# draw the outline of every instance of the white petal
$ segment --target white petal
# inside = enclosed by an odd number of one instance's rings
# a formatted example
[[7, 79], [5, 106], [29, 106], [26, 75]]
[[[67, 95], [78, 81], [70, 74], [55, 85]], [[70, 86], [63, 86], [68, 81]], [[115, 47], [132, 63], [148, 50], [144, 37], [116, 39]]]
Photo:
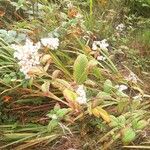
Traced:
[[86, 104], [87, 102], [86, 98], [80, 97], [78, 97], [77, 100], [78, 103], [81, 104]]
[[127, 89], [129, 88], [125, 85], [116, 85], [115, 88], [119, 90], [118, 91], [122, 92]]
[[125, 85], [120, 85], [118, 90], [120, 91], [124, 91], [125, 90], [129, 88]]
[[42, 41], [41, 42], [44, 46], [48, 46], [47, 47], [52, 49], [53, 50], [58, 48], [59, 44], [59, 39], [57, 38], [44, 38], [40, 40]]
[[142, 100], [142, 95], [139, 94], [139, 95], [134, 96], [133, 99], [136, 100]]
[[32, 67], [37, 65], [40, 64], [40, 57], [38, 53], [38, 49], [39, 49], [41, 45], [40, 42], [39, 42], [34, 45], [32, 41], [30, 39], [26, 39], [26, 41], [25, 45], [22, 46], [18, 45], [12, 45], [13, 48], [15, 48], [16, 52], [14, 52], [14, 58], [17, 58], [19, 60], [18, 63], [20, 66], [20, 71], [24, 73], [23, 74], [25, 75], [25, 78], [29, 78], [28, 72], [32, 69]]
[[105, 61], [106, 59], [107, 58], [103, 56], [99, 56], [98, 55], [97, 60], [101, 61]]
[[95, 50], [93, 51], [97, 50], [98, 47], [97, 46], [94, 42], [92, 46], [92, 50]]

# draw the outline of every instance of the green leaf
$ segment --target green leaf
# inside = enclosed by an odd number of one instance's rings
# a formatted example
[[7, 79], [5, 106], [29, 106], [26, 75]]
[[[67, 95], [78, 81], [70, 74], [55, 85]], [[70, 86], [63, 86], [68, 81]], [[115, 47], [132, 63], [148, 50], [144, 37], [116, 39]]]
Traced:
[[4, 135], [4, 136], [2, 140], [5, 141], [13, 141], [25, 138], [29, 137], [35, 134], [33, 133], [7, 133], [5, 134]]
[[57, 112], [60, 108], [60, 107], [59, 103], [56, 103], [54, 107], [54, 112]]
[[94, 59], [93, 59], [89, 61], [88, 64], [87, 68], [89, 71], [96, 67], [96, 65], [99, 63]]
[[69, 111], [69, 109], [65, 108], [61, 109], [59, 109], [56, 114], [59, 118], [63, 118]]
[[54, 119], [52, 119], [49, 123], [47, 127], [48, 132], [52, 132], [58, 125], [58, 120]]
[[111, 121], [110, 126], [112, 127], [116, 127], [120, 128], [125, 127], [126, 121], [125, 117], [122, 115], [117, 118], [115, 116], [111, 116]]
[[122, 115], [118, 117], [118, 122], [121, 127], [124, 127], [126, 123], [126, 120], [124, 116]]
[[135, 124], [133, 126], [134, 129], [138, 130], [142, 129], [147, 126], [148, 122], [144, 120], [141, 120], [139, 121]]
[[123, 132], [122, 136], [123, 134], [122, 139], [123, 143], [129, 143], [133, 141], [135, 139], [136, 135], [133, 129], [129, 127], [127, 129], [126, 127], [123, 131]]
[[97, 67], [94, 67], [92, 70], [92, 74], [97, 78], [99, 79], [102, 78], [101, 71], [101, 69]]
[[109, 93], [112, 91], [113, 85], [112, 87], [112, 82], [108, 79], [107, 79], [104, 84], [104, 92]]
[[128, 107], [129, 102], [128, 99], [124, 98], [125, 99], [122, 98], [119, 102], [118, 100], [117, 110], [120, 114], [121, 113], [127, 109]]
[[129, 96], [121, 91], [116, 91], [116, 95], [120, 97], [127, 97]]
[[86, 69], [88, 64], [88, 60], [86, 56], [84, 54], [80, 54], [75, 61], [73, 69], [74, 70], [73, 75], [75, 81], [79, 84], [80, 84], [84, 83], [87, 79], [87, 74]]
[[63, 72], [64, 74], [65, 75], [70, 78], [72, 79], [72, 75], [70, 73], [67, 69], [63, 62], [60, 60], [56, 54], [50, 51], [49, 52], [49, 53], [51, 56], [57, 68]]
[[118, 118], [116, 118], [116, 117], [111, 115], [111, 117], [110, 115], [111, 121], [109, 125], [112, 127], [117, 127], [118, 125]]
[[112, 98], [110, 94], [102, 91], [98, 93], [96, 97], [97, 98], [105, 100], [111, 100]]

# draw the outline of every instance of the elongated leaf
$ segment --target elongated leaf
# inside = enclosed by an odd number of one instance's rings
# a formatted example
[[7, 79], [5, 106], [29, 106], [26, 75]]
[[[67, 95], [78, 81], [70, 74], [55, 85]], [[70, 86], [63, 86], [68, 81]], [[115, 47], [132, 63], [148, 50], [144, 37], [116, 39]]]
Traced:
[[42, 91], [46, 93], [47, 92], [49, 92], [50, 82], [48, 81], [46, 81], [42, 84], [41, 89]]
[[112, 91], [113, 85], [112, 87], [112, 82], [110, 80], [106, 80], [104, 84], [104, 92], [109, 93]]
[[72, 89], [70, 85], [66, 80], [60, 79], [55, 79], [52, 83], [54, 87], [58, 88], [59, 90], [63, 91], [67, 88], [69, 88], [71, 91]]
[[99, 106], [98, 106], [93, 109], [92, 110], [93, 115], [99, 118], [100, 117], [102, 117], [106, 122], [110, 122], [110, 117], [108, 113], [103, 109]]
[[102, 91], [100, 91], [97, 95], [96, 97], [104, 100], [109, 100], [113, 99], [110, 94]]
[[20, 139], [30, 136], [34, 135], [34, 133], [9, 133], [11, 134], [7, 133], [9, 134], [4, 134], [4, 136], [3, 140], [6, 141], [12, 141], [15, 140], [13, 141]]
[[75, 81], [79, 84], [81, 84], [85, 82], [87, 78], [87, 76], [86, 69], [88, 64], [88, 60], [86, 56], [84, 54], [80, 54], [75, 61], [73, 69], [74, 70], [73, 75]]
[[57, 56], [57, 55], [51, 52], [49, 52], [51, 56], [51, 57], [55, 64], [57, 68], [63, 72], [64, 72], [64, 74], [70, 77], [71, 79], [72, 77], [70, 73], [67, 69], [65, 65], [63, 63]]
[[58, 125], [58, 120], [54, 120], [54, 119], [50, 121], [47, 127], [48, 132], [52, 132]]
[[77, 94], [74, 92], [68, 89], [65, 89], [63, 92], [63, 94], [67, 101], [71, 102], [75, 102], [77, 97]]

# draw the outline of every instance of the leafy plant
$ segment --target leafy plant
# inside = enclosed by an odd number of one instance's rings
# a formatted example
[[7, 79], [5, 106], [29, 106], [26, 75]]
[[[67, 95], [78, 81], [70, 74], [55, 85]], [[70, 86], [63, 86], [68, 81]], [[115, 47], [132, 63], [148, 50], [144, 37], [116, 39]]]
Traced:
[[[0, 136], [0, 141], [7, 142], [0, 147], [8, 149], [12, 146], [15, 149], [28, 149], [38, 145], [48, 144], [57, 146], [58, 139], [65, 137], [67, 139], [73, 135], [83, 138], [80, 147], [84, 149], [107, 149], [111, 147], [114, 149], [118, 148], [122, 149], [123, 145], [137, 143], [141, 144], [144, 140], [141, 136], [141, 130], [147, 133], [149, 118], [149, 111], [150, 105], [148, 99], [150, 97], [144, 87], [143, 82], [125, 65], [131, 63], [126, 61], [126, 55], [133, 61], [139, 61], [143, 55], [139, 55], [133, 43], [143, 45], [142, 49], [146, 50], [146, 56], [148, 53], [149, 44], [148, 19], [145, 26], [145, 18], [140, 18], [134, 15], [129, 14], [129, 7], [133, 12], [135, 6], [137, 11], [142, 13], [141, 9], [146, 8], [146, 12], [149, 7], [149, 1], [128, 1], [124, 2], [103, 0], [95, 1], [85, 1], [81, 0], [77, 1], [73, 0], [69, 1], [47, 1], [43, 0], [37, 1], [28, 1], [20, 0], [10, 2], [16, 9], [15, 13], [22, 11], [28, 15], [20, 20], [0, 30], [0, 90], [1, 94], [0, 105], [1, 112], [0, 113]], [[124, 27], [122, 31], [117, 29], [120, 24]], [[11, 44], [15, 44], [17, 48], [13, 50]], [[17, 50], [17, 60], [13, 55]], [[21, 55], [23, 50], [29, 52]], [[38, 53], [33, 59], [34, 52]], [[144, 62], [142, 68], [147, 67]], [[25, 45], [24, 44], [27, 37], [28, 39]], [[133, 48], [136, 55], [133, 54]], [[141, 142], [137, 139], [141, 139]]]
[[87, 78], [87, 71], [86, 73], [87, 70], [86, 69], [88, 64], [88, 60], [86, 56], [82, 54], [80, 55], [79, 55], [75, 61], [74, 66], [74, 77], [75, 81], [79, 84], [81, 84], [85, 82]]

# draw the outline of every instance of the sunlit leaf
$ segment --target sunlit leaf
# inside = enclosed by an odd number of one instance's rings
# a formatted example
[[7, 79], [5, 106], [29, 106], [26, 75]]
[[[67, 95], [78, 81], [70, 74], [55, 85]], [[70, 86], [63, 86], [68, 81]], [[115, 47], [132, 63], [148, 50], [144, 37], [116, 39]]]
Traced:
[[106, 122], [110, 122], [110, 115], [103, 109], [99, 106], [98, 106], [92, 109], [92, 111], [93, 115], [99, 118], [102, 117]]
[[119, 126], [121, 127], [125, 127], [126, 121], [126, 120], [125, 116], [122, 115], [117, 118], [118, 120]]
[[137, 121], [134, 125], [133, 128], [138, 130], [142, 129], [148, 125], [148, 122], [144, 120], [139, 120], [141, 121]]
[[59, 90], [63, 91], [68, 88], [71, 90], [72, 90], [71, 86], [70, 85], [66, 80], [60, 79], [55, 79], [52, 83], [54, 87], [58, 88]]
[[128, 99], [123, 99], [122, 97], [122, 99], [118, 101], [117, 110], [120, 114], [121, 113], [127, 109], [128, 107], [129, 102]]
[[112, 99], [111, 95], [108, 93], [102, 91], [98, 93], [96, 97], [104, 100], [108, 100]]
[[59, 118], [63, 118], [70, 110], [66, 108], [61, 108], [63, 109], [59, 109], [56, 114]]
[[122, 130], [122, 139], [123, 143], [128, 143], [132, 142], [135, 138], [136, 136], [135, 132], [132, 128], [128, 127]]
[[63, 94], [67, 101], [75, 102], [77, 98], [77, 94], [74, 92], [68, 89], [65, 89], [63, 92]]
[[69, 104], [69, 105], [73, 110], [78, 111], [82, 108], [81, 107], [76, 100], [77, 98], [77, 94], [74, 92], [68, 89], [65, 89], [63, 92], [63, 94], [65, 98]]
[[118, 125], [118, 118], [116, 118], [116, 117], [111, 115], [110, 118], [111, 116], [111, 121], [109, 125], [112, 127], [117, 127]]
[[93, 70], [93, 68], [95, 68], [98, 63], [96, 60], [93, 59], [89, 61], [87, 67], [87, 69], [89, 72]]
[[86, 56], [82, 54], [80, 54], [75, 61], [73, 69], [75, 71], [73, 72], [74, 80], [79, 84], [81, 84], [85, 82], [87, 78], [87, 76], [86, 69], [88, 64], [88, 60]]
[[104, 92], [109, 93], [112, 91], [113, 85], [112, 87], [112, 82], [108, 79], [107, 79], [104, 84]]
[[47, 127], [48, 132], [52, 132], [58, 125], [58, 120], [54, 119], [52, 119], [49, 123]]
[[46, 93], [47, 92], [49, 92], [50, 82], [48, 81], [46, 81], [42, 84], [41, 89], [42, 91]]

